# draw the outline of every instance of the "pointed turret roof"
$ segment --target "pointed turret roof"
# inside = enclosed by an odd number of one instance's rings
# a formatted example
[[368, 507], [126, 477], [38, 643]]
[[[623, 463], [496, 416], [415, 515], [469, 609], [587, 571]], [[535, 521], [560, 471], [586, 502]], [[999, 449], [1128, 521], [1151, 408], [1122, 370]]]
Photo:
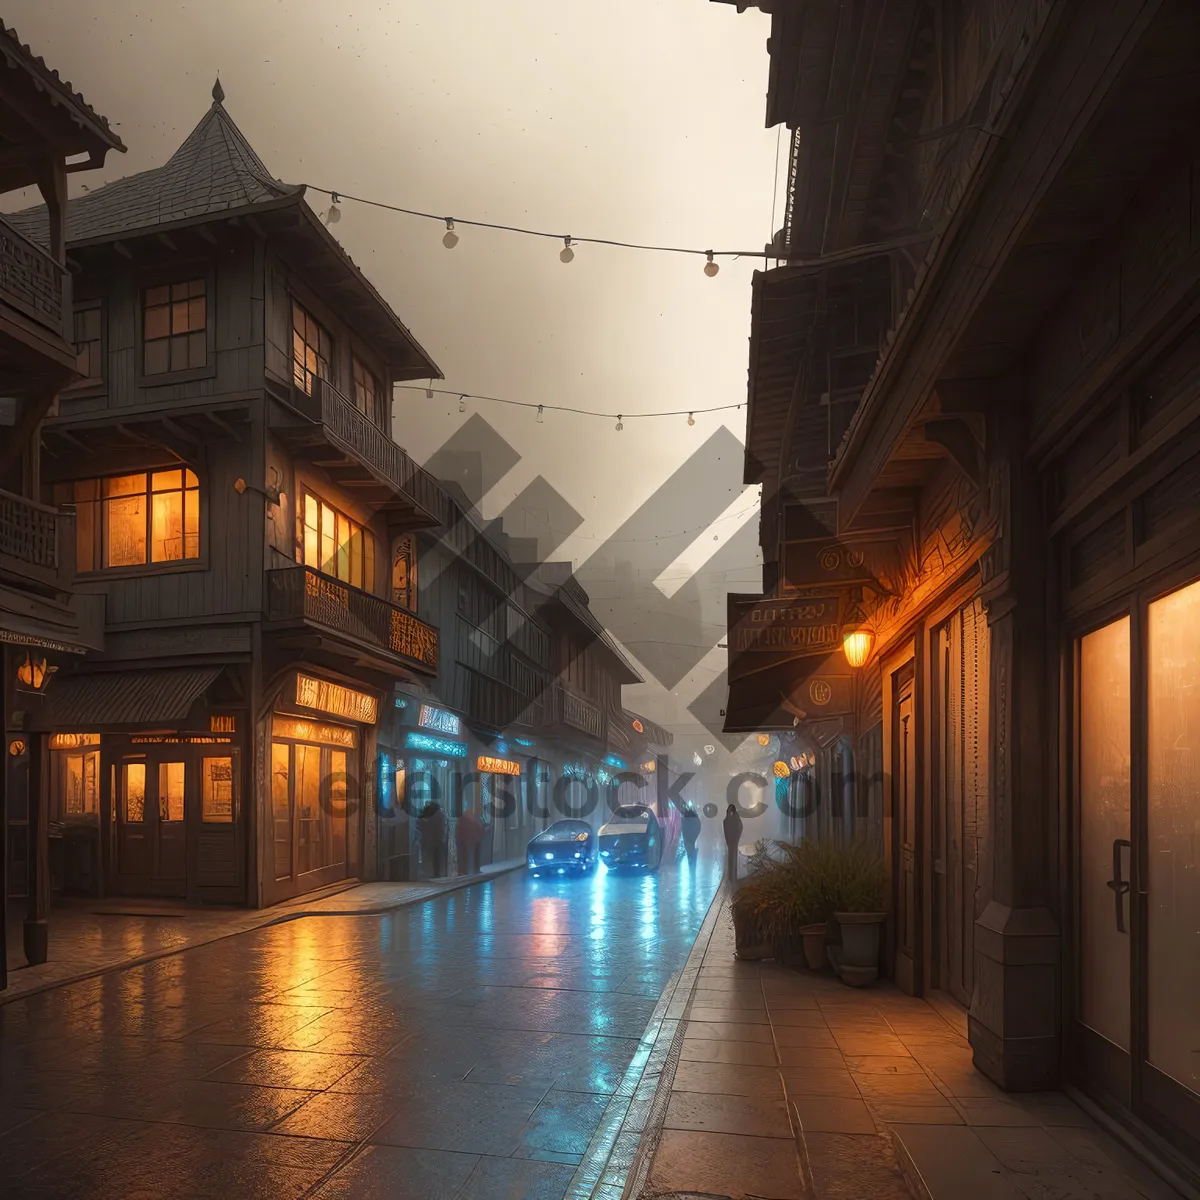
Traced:
[[[211, 107], [165, 165], [123, 178], [73, 199], [68, 205], [67, 238], [69, 245], [97, 243], [182, 223], [191, 223], [210, 215], [273, 203], [303, 194], [303, 186], [286, 184], [273, 177], [224, 107], [219, 80]], [[27, 236], [44, 241], [46, 236], [45, 207], [41, 206], [10, 215], [10, 223]]]

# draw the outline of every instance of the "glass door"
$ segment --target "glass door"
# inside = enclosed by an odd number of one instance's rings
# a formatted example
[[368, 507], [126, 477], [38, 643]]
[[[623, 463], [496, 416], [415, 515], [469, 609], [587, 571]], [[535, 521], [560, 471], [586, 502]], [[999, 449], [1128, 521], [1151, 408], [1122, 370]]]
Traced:
[[157, 785], [155, 812], [150, 815], [158, 817], [152, 824], [153, 858], [153, 879], [163, 885], [162, 891], [186, 890], [187, 868], [187, 795], [185, 762], [181, 761], [158, 762], [156, 767]]

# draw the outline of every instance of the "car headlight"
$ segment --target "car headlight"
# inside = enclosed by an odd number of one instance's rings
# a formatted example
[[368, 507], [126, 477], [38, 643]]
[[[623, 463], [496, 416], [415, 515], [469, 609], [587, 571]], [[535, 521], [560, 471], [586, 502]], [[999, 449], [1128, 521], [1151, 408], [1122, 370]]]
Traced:
[[548, 851], [544, 854], [545, 859], [549, 860], [553, 859], [553, 852]]
[[586, 833], [581, 833], [577, 835], [577, 840], [580, 842], [586, 842], [589, 835]]
[[582, 852], [576, 851], [574, 855], [575, 858], [578, 859], [581, 857], [581, 853]]

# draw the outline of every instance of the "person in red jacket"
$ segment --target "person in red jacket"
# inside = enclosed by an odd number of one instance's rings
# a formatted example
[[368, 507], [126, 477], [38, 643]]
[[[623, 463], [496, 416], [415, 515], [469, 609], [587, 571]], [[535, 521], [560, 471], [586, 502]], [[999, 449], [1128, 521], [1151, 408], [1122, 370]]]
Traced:
[[481, 846], [484, 830], [481, 822], [472, 805], [468, 805], [456, 823], [455, 838], [459, 874], [479, 874], [481, 870]]

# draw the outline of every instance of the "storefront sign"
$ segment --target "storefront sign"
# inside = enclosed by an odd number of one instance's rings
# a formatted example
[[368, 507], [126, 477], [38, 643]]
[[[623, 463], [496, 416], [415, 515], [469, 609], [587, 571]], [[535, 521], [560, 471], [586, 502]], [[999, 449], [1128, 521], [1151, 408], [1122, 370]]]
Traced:
[[272, 736], [353, 749], [357, 744], [357, 733], [353, 728], [311, 721], [275, 714], [272, 723]]
[[828, 654], [840, 648], [842, 643], [841, 599], [835, 595], [799, 599], [792, 601], [732, 595], [728, 598], [729, 666], [731, 677], [742, 677], [766, 666], [763, 655], [778, 659]]
[[235, 715], [214, 714], [210, 716], [210, 731], [216, 733], [232, 733], [236, 732], [236, 719]]
[[423, 727], [432, 729], [444, 734], [459, 735], [461, 731], [461, 721], [457, 715], [429, 705], [422, 705], [419, 713], [418, 724]]
[[51, 736], [48, 743], [51, 750], [70, 750], [82, 748], [100, 746], [100, 735], [92, 733], [59, 733]]
[[632, 723], [632, 727], [634, 731], [640, 734], [644, 733], [644, 726], [640, 719], [635, 719]]
[[231, 743], [231, 737], [204, 735], [182, 735], [155, 734], [151, 735], [135, 735], [130, 738], [131, 744], [179, 744], [226, 745]]
[[481, 773], [498, 774], [513, 776], [519, 776], [521, 772], [520, 764], [514, 761], [488, 756], [480, 756], [477, 761], [477, 768]]
[[894, 580], [900, 577], [905, 538], [903, 530], [888, 536], [848, 536], [842, 539], [818, 538], [785, 543], [782, 548], [784, 586], [789, 589], [821, 588], [831, 585], [873, 585], [878, 589], [880, 579]]
[[656, 771], [656, 761], [652, 759], [640, 765], [641, 771], [648, 774]]
[[391, 610], [390, 635], [390, 648], [395, 652], [411, 659], [436, 672], [438, 665], [438, 631], [410, 614], [394, 606]]
[[608, 754], [604, 760], [607, 765], [614, 767], [620, 770], [626, 770], [626, 762], [614, 754]]
[[405, 744], [407, 748], [450, 757], [461, 758], [467, 757], [468, 748], [465, 743], [452, 741], [417, 732], [411, 732], [406, 735]]
[[374, 696], [301, 674], [297, 676], [296, 701], [298, 705], [366, 724], [375, 724], [377, 717], [377, 702]]

